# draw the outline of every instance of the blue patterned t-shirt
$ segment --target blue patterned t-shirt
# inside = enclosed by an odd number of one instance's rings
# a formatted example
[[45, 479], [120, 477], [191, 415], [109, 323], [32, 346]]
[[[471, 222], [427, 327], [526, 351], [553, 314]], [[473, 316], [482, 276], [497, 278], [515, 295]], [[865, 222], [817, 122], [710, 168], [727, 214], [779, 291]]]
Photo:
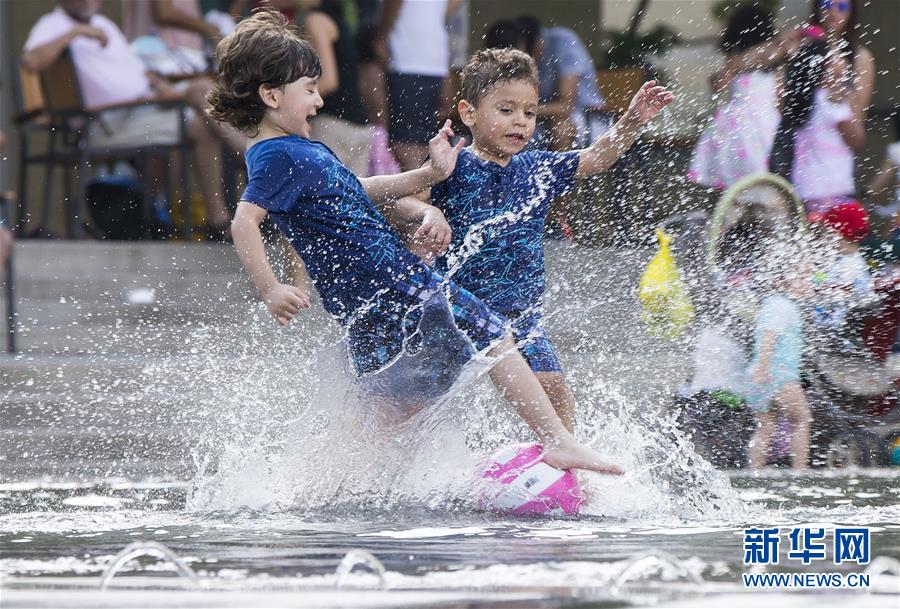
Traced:
[[546, 218], [552, 201], [573, 189], [580, 152], [559, 152], [537, 151], [515, 154], [505, 167], [479, 158], [468, 147], [460, 152], [455, 170], [450, 177], [432, 188], [430, 201], [443, 212], [452, 230], [452, 240], [448, 254], [438, 259], [437, 268], [460, 286], [474, 294], [496, 312], [514, 318], [539, 306], [545, 283], [544, 274], [543, 235]]
[[327, 311], [347, 327], [351, 360], [358, 374], [374, 373], [395, 359], [417, 327], [422, 306], [437, 292], [445, 292], [456, 326], [464, 332], [479, 350], [503, 335], [505, 322], [469, 293], [446, 281], [407, 249], [369, 198], [360, 182], [325, 145], [296, 136], [285, 136], [265, 140], [253, 145], [246, 153], [248, 184], [240, 199], [264, 208], [303, 260]]

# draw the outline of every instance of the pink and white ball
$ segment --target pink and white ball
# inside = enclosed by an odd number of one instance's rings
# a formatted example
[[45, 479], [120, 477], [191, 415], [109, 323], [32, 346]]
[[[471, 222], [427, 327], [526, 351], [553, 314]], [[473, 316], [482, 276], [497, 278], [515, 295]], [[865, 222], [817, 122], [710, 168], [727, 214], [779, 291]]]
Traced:
[[491, 456], [483, 466], [482, 478], [488, 481], [480, 495], [480, 505], [483, 510], [516, 515], [573, 515], [578, 513], [583, 501], [581, 490], [576, 476], [570, 471], [561, 470], [546, 464], [542, 459], [543, 447], [539, 444], [519, 444], [502, 449]]

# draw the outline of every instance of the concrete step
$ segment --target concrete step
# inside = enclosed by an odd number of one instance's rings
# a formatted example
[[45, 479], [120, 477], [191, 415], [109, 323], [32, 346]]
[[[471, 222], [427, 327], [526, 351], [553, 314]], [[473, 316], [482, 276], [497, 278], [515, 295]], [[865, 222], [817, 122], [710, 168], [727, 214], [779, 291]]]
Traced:
[[13, 461], [32, 457], [66, 459], [70, 458], [115, 460], [156, 459], [187, 459], [192, 440], [181, 428], [164, 428], [145, 431], [123, 427], [117, 430], [45, 428], [41, 429], [32, 429], [20, 427], [0, 430], [0, 460]]
[[[248, 325], [270, 322], [231, 246], [212, 244], [133, 243], [74, 241], [36, 241], [22, 240], [15, 245], [16, 310], [19, 330], [18, 347], [22, 353], [138, 354], [149, 352], [160, 354], [179, 352], [191, 340], [198, 326], [207, 326], [228, 336], [234, 333], [223, 328], [231, 326], [238, 330]], [[315, 324], [330, 324], [322, 311], [305, 317]], [[6, 300], [1, 298], [0, 312], [5, 320]], [[273, 258], [278, 259], [278, 248], [273, 248]]]
[[17, 299], [17, 318], [19, 326], [26, 327], [86, 325], [91, 326], [107, 326], [114, 328], [152, 324], [171, 325], [182, 325], [189, 321], [219, 324], [234, 324], [238, 318], [246, 318], [246, 313], [261, 307], [260, 303], [246, 295], [236, 294], [230, 299], [221, 297], [207, 299], [191, 298], [188, 293], [182, 293], [173, 298], [158, 298], [153, 302], [144, 304], [138, 303], [85, 301], [60, 298], [56, 300], [24, 298]]
[[118, 242], [51, 240], [21, 240], [16, 243], [14, 268], [17, 280], [76, 278], [100, 279], [130, 274], [166, 274], [177, 277], [194, 275], [239, 274], [241, 268], [233, 247], [225, 244], [182, 244], [163, 242]]
[[138, 302], [144, 298], [147, 291], [152, 291], [152, 298], [157, 302], [163, 302], [187, 294], [215, 296], [234, 292], [251, 294], [252, 287], [248, 276], [240, 273], [218, 274], [196, 274], [185, 276], [177, 276], [161, 271], [141, 273], [124, 273], [113, 276], [95, 277], [17, 277], [16, 292], [18, 298], [53, 301], [70, 301], [119, 303], [124, 304]]
[[35, 458], [2, 462], [2, 480], [5, 482], [41, 479], [61, 479], [69, 482], [84, 481], [88, 482], [100, 479], [120, 478], [130, 480], [163, 479], [188, 480], [192, 478], [194, 471], [190, 460], [184, 459], [169, 460], [164, 458], [127, 460], [119, 459], [84, 459], [75, 457], [62, 459], [39, 459]]

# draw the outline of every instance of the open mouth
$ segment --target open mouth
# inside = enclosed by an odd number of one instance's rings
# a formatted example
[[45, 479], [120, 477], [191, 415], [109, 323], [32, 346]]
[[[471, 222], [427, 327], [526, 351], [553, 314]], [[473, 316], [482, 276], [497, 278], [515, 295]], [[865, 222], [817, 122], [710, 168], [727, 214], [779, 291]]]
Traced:
[[518, 144], [522, 144], [526, 141], [525, 136], [521, 134], [507, 134], [505, 137], [506, 140], [512, 143]]

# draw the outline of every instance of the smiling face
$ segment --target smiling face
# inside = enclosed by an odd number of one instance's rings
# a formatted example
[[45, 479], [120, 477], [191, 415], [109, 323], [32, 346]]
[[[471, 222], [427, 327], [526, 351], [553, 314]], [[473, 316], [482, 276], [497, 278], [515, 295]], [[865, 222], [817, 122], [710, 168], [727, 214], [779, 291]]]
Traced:
[[473, 146], [478, 153], [488, 159], [505, 165], [513, 155], [521, 151], [535, 133], [538, 104], [538, 93], [532, 82], [522, 79], [518, 79], [496, 83], [475, 105], [463, 99], [459, 105], [461, 119], [470, 130], [473, 137]]
[[318, 91], [317, 84], [318, 78], [302, 77], [301, 78], [280, 88], [269, 89], [263, 86], [260, 87], [260, 96], [268, 108], [264, 121], [269, 127], [286, 134], [293, 134], [309, 139], [311, 129], [310, 118], [316, 115], [316, 111], [323, 106], [323, 101]]

